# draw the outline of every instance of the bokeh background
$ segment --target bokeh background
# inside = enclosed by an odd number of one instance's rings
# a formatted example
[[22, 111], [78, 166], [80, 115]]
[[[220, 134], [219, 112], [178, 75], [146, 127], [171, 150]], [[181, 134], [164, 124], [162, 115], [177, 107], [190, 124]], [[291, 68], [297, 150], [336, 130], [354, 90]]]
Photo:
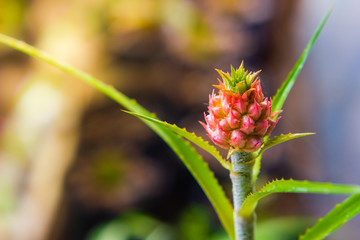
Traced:
[[[264, 156], [260, 184], [275, 178], [290, 178], [353, 184], [360, 184], [360, 124], [359, 92], [360, 65], [360, 4], [354, 0], [343, 1], [229, 0], [224, 1], [182, 0], [0, 0], [0, 32], [23, 40], [111, 84], [168, 122], [175, 123], [206, 138], [205, 132], [197, 121], [202, 120], [209, 94], [217, 80], [216, 67], [229, 72], [230, 65], [237, 66], [244, 60], [247, 68], [254, 71], [260, 69], [263, 89], [267, 96], [273, 95], [292, 67], [329, 7], [335, 2], [334, 11], [319, 38], [285, 105], [281, 121], [273, 134], [314, 131], [317, 135], [285, 143], [270, 150]], [[166, 145], [140, 121], [120, 111], [121, 107], [85, 84], [47, 65], [4, 46], [0, 46], [0, 240], [45, 240], [172, 239], [191, 240], [214, 239], [227, 239], [211, 206], [200, 188], [182, 164]], [[279, 194], [264, 199], [258, 207], [259, 239], [292, 239], [346, 197], [342, 196]], [[327, 239], [359, 239], [359, 218], [355, 218]], [[230, 197], [230, 185], [228, 174], [213, 158], [203, 154]]]

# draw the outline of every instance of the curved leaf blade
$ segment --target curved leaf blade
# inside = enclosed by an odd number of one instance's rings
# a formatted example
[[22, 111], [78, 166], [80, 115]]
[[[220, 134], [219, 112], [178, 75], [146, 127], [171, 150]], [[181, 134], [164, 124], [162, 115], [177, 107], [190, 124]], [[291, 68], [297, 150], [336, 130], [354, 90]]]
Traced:
[[[166, 142], [182, 161], [194, 177], [201, 187], [214, 207], [225, 229], [233, 240], [234, 238], [233, 209], [222, 188], [207, 165], [201, 157], [189, 143], [167, 129], [159, 125], [149, 121], [144, 120], [144, 122]], [[82, 71], [52, 57], [46, 53], [31, 46], [23, 42], [2, 34], [0, 34], [0, 42], [8, 46], [18, 50], [43, 61], [71, 75], [76, 77], [95, 88], [117, 102], [128, 110], [148, 116], [152, 116], [153, 115], [140, 105], [134, 100], [132, 100], [111, 86]]]
[[[233, 240], [234, 236], [233, 208], [225, 194], [222, 188], [219, 184], [213, 173], [209, 168], [207, 164], [203, 159], [189, 143], [167, 129], [163, 128], [168, 136], [171, 132], [171, 141], [167, 141], [163, 138], [167, 143], [175, 152], [180, 158], [199, 184], [205, 193], [212, 204], [215, 210], [218, 215], [221, 222], [228, 233]], [[176, 144], [178, 148], [173, 146]]]
[[336, 194], [345, 195], [349, 194], [360, 193], [360, 186], [354, 185], [348, 185], [327, 183], [315, 182], [304, 181], [290, 180], [280, 180], [276, 180], [266, 184], [263, 188], [247, 197], [244, 202], [241, 208], [238, 213], [244, 216], [249, 216], [255, 209], [257, 205], [258, 201], [264, 197], [274, 193], [306, 193], [329, 194]]
[[185, 138], [196, 145], [203, 149], [209, 153], [217, 159], [223, 167], [229, 170], [231, 169], [231, 164], [223, 158], [213, 145], [211, 145], [200, 137], [195, 135], [195, 133], [191, 133], [189, 132], [184, 128], [182, 129], [177, 126], [174, 124], [170, 124], [164, 121], [161, 121], [157, 119], [151, 117], [136, 113], [127, 111], [123, 111], [137, 117], [141, 119], [149, 120], [150, 121], [158, 124]]
[[313, 135], [316, 133], [296, 133], [294, 134], [292, 133], [285, 134], [287, 135], [281, 134], [280, 136], [276, 136], [272, 138], [267, 140], [264, 144], [264, 145], [259, 154], [261, 154], [266, 150], [274, 146], [287, 141], [294, 139], [311, 135]]
[[[282, 107], [300, 72], [301, 71], [312, 48], [319, 35], [328, 19], [332, 11], [332, 7], [326, 14], [322, 21], [310, 40], [300, 57], [293, 68], [288, 75], [286, 79], [277, 92], [273, 98], [272, 107], [272, 111], [274, 112], [280, 110], [281, 110]], [[277, 115], [273, 118], [276, 119]]]
[[276, 136], [270, 139], [269, 139], [266, 137], [264, 145], [259, 152], [257, 158], [256, 156], [255, 163], [253, 169], [253, 179], [254, 183], [257, 181], [261, 166], [261, 161], [263, 152], [271, 147], [284, 142], [297, 138], [312, 135], [316, 133], [296, 133], [294, 134], [290, 133], [285, 135]]
[[261, 153], [256, 157], [253, 169], [253, 183], [255, 184], [257, 180], [260, 173], [261, 165], [262, 153]]
[[319, 220], [312, 228], [308, 229], [304, 235], [300, 236], [299, 240], [319, 240], [323, 239], [337, 229], [343, 225], [348, 221], [355, 216], [360, 213], [360, 194], [355, 194], [351, 196], [339, 205], [336, 205], [334, 209], [328, 213], [325, 217]]

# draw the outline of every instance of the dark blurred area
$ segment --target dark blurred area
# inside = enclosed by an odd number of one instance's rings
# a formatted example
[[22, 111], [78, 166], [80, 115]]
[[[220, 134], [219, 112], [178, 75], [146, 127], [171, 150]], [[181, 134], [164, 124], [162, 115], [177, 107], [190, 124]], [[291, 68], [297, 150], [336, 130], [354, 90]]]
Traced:
[[[0, 46], [0, 240], [58, 240], [159, 239], [214, 240], [227, 239], [209, 202], [196, 182], [169, 147], [139, 120], [121, 111], [121, 107], [82, 82], [40, 62], [4, 46]], [[232, 0], [219, 1], [183, 0], [0, 0], [0, 32], [23, 40], [87, 72], [112, 85], [156, 114], [159, 118], [186, 128], [207, 139], [205, 132], [197, 121], [202, 121], [208, 98], [218, 77], [214, 67], [229, 72], [230, 65], [237, 66], [244, 60], [245, 67], [253, 71], [261, 69], [262, 88], [266, 96], [272, 96], [290, 71], [330, 4], [326, 2], [272, 0], [268, 1]], [[284, 107], [282, 118], [273, 135], [290, 132], [318, 132], [317, 136], [298, 140], [278, 146], [264, 155], [259, 185], [278, 178], [308, 179], [314, 181], [334, 181], [339, 183], [360, 184], [357, 159], [360, 155], [355, 143], [359, 143], [350, 131], [359, 131], [356, 120], [360, 112], [356, 104], [359, 100], [355, 91], [350, 99], [345, 92], [347, 86], [359, 84], [357, 80], [360, 48], [355, 40], [345, 47], [349, 54], [338, 54], [343, 47], [337, 28], [346, 20], [354, 30], [359, 21], [341, 15], [353, 5], [339, 3], [329, 21]], [[259, 230], [258, 239], [295, 239], [315, 218], [322, 216], [345, 197], [281, 194], [263, 199], [258, 209]], [[230, 184], [227, 172], [210, 156], [200, 151], [230, 197]], [[359, 233], [354, 224], [355, 219], [328, 239], [356, 239]], [[280, 226], [283, 232], [273, 237], [270, 233]], [[347, 37], [359, 39], [359, 33], [352, 31]], [[345, 63], [352, 60], [352, 69]], [[302, 216], [295, 219], [288, 216]]]

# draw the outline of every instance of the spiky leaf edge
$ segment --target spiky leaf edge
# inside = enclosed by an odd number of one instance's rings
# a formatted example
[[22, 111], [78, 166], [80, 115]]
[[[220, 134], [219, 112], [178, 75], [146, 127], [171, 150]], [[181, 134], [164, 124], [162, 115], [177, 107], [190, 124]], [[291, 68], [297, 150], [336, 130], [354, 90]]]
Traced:
[[256, 157], [254, 166], [253, 171], [253, 181], [256, 182], [259, 174], [260, 172], [261, 164], [261, 160], [263, 152], [268, 149], [281, 143], [294, 139], [311, 135], [316, 134], [314, 133], [297, 133], [293, 134], [291, 133], [285, 134], [287, 135], [281, 134], [280, 136], [276, 136], [270, 139], [266, 139], [266, 140], [263, 147], [262, 147], [258, 153], [258, 156]]
[[148, 120], [155, 123], [159, 124], [165, 127], [175, 133], [185, 138], [206, 151], [216, 158], [225, 169], [231, 170], [231, 164], [223, 158], [213, 145], [211, 145], [200, 137], [193, 133], [188, 132], [185, 128], [181, 128], [177, 126], [174, 124], [170, 124], [164, 121], [161, 121], [157, 119], [151, 117], [136, 113], [127, 111], [123, 111], [125, 112], [142, 119]]
[[329, 235], [334, 231], [343, 225], [348, 221], [355, 216], [360, 213], [360, 193], [351, 196], [341, 203], [336, 205], [334, 209], [330, 211], [327, 215], [319, 220], [312, 228], [308, 229], [304, 234], [300, 236], [299, 240], [319, 240], [323, 239]]
[[289, 133], [285, 135], [283, 134], [279, 135], [281, 136], [276, 136], [272, 138], [267, 140], [264, 145], [261, 149], [259, 153], [260, 154], [261, 154], [266, 150], [281, 143], [294, 139], [307, 136], [313, 135], [316, 133]]
[[[219, 184], [213, 173], [202, 158], [189, 143], [167, 129], [157, 124], [144, 120], [143, 122], [146, 124], [164, 140], [172, 149], [182, 161], [197, 181], [205, 193], [212, 204], [223, 226], [231, 238], [234, 239], [234, 234], [233, 211], [232, 207], [222, 188]], [[31, 46], [22, 41], [10, 37], [0, 33], [0, 42], [6, 45], [43, 61], [71, 75], [76, 77], [100, 91], [127, 109], [134, 112], [140, 113], [147, 116], [153, 116], [146, 109], [117, 90], [113, 87], [78, 69], [73, 67], [66, 63], [59, 60], [57, 60], [46, 53]]]
[[280, 180], [275, 180], [267, 184], [262, 188], [258, 191], [249, 195], [245, 200], [240, 210], [239, 209], [239, 214], [246, 217], [251, 215], [251, 214], [255, 209], [258, 203], [258, 201], [264, 197], [274, 193], [306, 193], [329, 194], [341, 194], [348, 195], [356, 193], [360, 193], [360, 186], [354, 185], [348, 185], [327, 183], [315, 182], [303, 181], [291, 180], [293, 179], [287, 180], [282, 179]]

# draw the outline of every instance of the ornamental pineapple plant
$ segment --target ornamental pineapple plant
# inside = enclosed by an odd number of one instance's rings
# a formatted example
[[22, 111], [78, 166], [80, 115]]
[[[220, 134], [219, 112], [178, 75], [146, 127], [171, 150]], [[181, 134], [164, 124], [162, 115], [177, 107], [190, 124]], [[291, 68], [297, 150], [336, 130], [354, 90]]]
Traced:
[[[0, 33], [0, 42], [48, 63], [80, 79], [108, 96], [128, 110], [127, 112], [141, 119], [169, 145], [195, 178], [212, 204], [224, 228], [232, 240], [254, 240], [256, 221], [255, 209], [261, 199], [271, 194], [280, 193], [306, 193], [351, 195], [322, 218], [312, 227], [299, 236], [300, 240], [319, 240], [323, 239], [360, 212], [360, 186], [292, 180], [274, 180], [256, 191], [255, 184], [260, 172], [262, 154], [265, 150], [287, 141], [297, 138], [314, 134], [312, 133], [293, 133], [267, 138], [279, 120], [278, 116], [282, 107], [318, 36], [330, 14], [331, 9], [324, 18], [292, 70], [273, 98], [273, 100], [265, 98], [261, 90], [260, 81], [257, 77], [259, 72], [252, 73], [245, 70], [242, 63], [238, 69], [231, 68], [231, 74], [218, 71], [222, 78], [218, 86], [219, 92], [210, 95], [208, 113], [205, 117], [206, 124], [202, 123], [213, 142], [220, 147], [228, 149], [231, 157], [231, 163], [222, 157], [218, 151], [206, 141], [196, 135], [174, 125], [161, 121], [153, 114], [111, 86], [82, 71], [54, 58], [47, 54], [25, 43]], [[190, 146], [189, 141], [205, 150], [218, 160], [229, 172], [233, 187], [233, 205], [229, 200], [209, 167], [195, 149]], [[274, 231], [277, 236], [271, 239], [282, 239], [281, 231]], [[279, 225], [280, 229], [286, 230], [286, 226]]]
[[255, 213], [253, 212], [248, 216], [240, 216], [239, 212], [247, 196], [253, 193], [255, 189], [253, 178], [253, 167], [257, 156], [256, 152], [263, 146], [265, 137], [269, 135], [276, 125], [279, 119], [280, 110], [272, 112], [272, 100], [264, 97], [258, 76], [259, 71], [253, 73], [245, 70], [243, 61], [237, 70], [231, 66], [231, 73], [226, 73], [220, 70], [217, 70], [222, 79], [215, 87], [219, 90], [217, 94], [213, 91], [209, 98], [208, 116], [205, 113], [205, 118], [206, 124], [201, 122], [211, 140], [217, 145], [221, 147], [229, 150], [228, 157], [231, 157], [230, 177], [233, 187], [233, 206], [234, 210], [233, 217], [235, 228], [235, 240], [253, 240], [255, 235]]

